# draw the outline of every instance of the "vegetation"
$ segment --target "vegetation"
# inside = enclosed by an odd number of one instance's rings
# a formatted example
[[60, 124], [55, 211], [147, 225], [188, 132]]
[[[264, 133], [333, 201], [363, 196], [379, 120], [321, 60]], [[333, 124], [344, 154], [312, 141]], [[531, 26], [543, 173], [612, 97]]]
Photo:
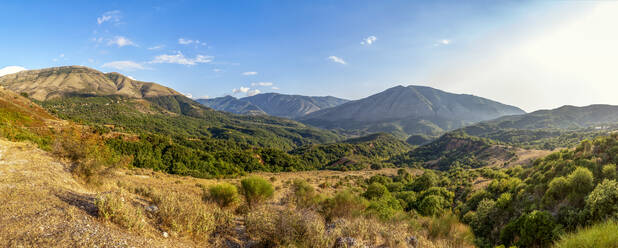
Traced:
[[228, 207], [232, 205], [238, 201], [238, 192], [236, 186], [228, 183], [223, 183], [210, 187], [208, 191], [209, 193], [208, 198], [218, 204], [222, 208]]
[[244, 197], [247, 204], [249, 208], [253, 208], [262, 203], [273, 196], [274, 190], [273, 186], [266, 180], [260, 177], [254, 176], [241, 180], [241, 192]]
[[562, 236], [558, 242], [553, 246], [556, 248], [594, 248], [598, 247], [613, 248], [618, 247], [618, 224], [614, 219], [606, 222], [594, 225], [577, 231], [577, 232]]

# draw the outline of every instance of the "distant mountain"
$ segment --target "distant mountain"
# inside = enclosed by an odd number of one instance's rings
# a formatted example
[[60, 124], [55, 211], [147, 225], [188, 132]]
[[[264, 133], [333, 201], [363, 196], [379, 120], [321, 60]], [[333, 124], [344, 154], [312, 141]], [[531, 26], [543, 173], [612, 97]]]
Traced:
[[224, 96], [226, 97], [221, 97], [209, 99], [197, 99], [196, 101], [208, 107], [218, 110], [237, 114], [256, 115], [267, 115], [264, 111], [255, 105], [247, 101], [240, 100], [234, 97], [230, 96]]
[[522, 115], [511, 116], [507, 116], [488, 121], [482, 122], [460, 129], [470, 135], [487, 138], [515, 145], [548, 149], [552, 149], [558, 147], [567, 147], [578, 144], [580, 140], [587, 138], [591, 138], [602, 135], [607, 135], [607, 132], [618, 129], [618, 106], [606, 105], [592, 105], [584, 107], [564, 106], [556, 109], [548, 110], [541, 110]]
[[198, 99], [197, 101], [214, 109], [239, 114], [256, 114], [265, 113], [269, 115], [293, 119], [298, 118], [322, 109], [338, 106], [349, 101], [331, 96], [320, 97], [296, 95], [289, 95], [274, 93], [265, 93], [253, 96], [237, 99], [233, 97], [229, 96], [211, 99]]
[[21, 93], [27, 93], [29, 97], [41, 101], [65, 96], [76, 95], [114, 95], [125, 96], [131, 98], [140, 98], [181, 95], [181, 94], [169, 88], [154, 83], [142, 82], [134, 80], [117, 73], [104, 73], [86, 67], [78, 66], [66, 66], [35, 70], [24, 71], [0, 77], [0, 85], [14, 92]]
[[450, 93], [424, 86], [397, 86], [363, 99], [348, 102], [338, 106], [314, 112], [298, 119], [305, 123], [316, 126], [331, 129], [341, 129], [351, 132], [388, 132], [404, 138], [417, 134], [436, 136], [450, 130], [456, 129], [476, 122], [493, 119], [507, 115], [518, 115], [526, 113], [519, 108], [472, 95]]

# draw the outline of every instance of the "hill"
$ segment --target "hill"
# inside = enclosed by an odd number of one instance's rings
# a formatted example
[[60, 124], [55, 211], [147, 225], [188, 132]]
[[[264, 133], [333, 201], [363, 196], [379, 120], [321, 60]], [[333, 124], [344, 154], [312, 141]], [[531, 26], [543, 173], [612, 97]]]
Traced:
[[296, 95], [289, 95], [274, 93], [265, 93], [238, 99], [228, 96], [210, 99], [198, 99], [197, 101], [209, 107], [223, 111], [240, 114], [258, 114], [265, 113], [269, 115], [293, 119], [301, 117], [319, 110], [337, 106], [349, 101], [331, 96], [320, 97]]
[[487, 166], [493, 166], [502, 167], [515, 165], [528, 164], [537, 158], [548, 154], [550, 151], [527, 150], [506, 145], [487, 139], [467, 135], [460, 132], [450, 132], [427, 144], [418, 147], [412, 151], [394, 156], [389, 162], [402, 166], [417, 166], [434, 169], [443, 170], [447, 170], [453, 167], [476, 168]]
[[99, 96], [110, 95], [114, 95], [125, 96], [131, 98], [141, 98], [182, 95], [181, 94], [169, 88], [157, 84], [137, 81], [117, 73], [103, 73], [86, 67], [78, 66], [66, 66], [35, 70], [24, 71], [0, 77], [0, 85], [14, 92], [21, 93], [25, 93], [33, 99], [43, 101], [73, 95], [95, 95]]
[[519, 146], [547, 149], [553, 149], [559, 147], [569, 147], [578, 144], [581, 140], [607, 134], [609, 132], [618, 129], [618, 106], [606, 105], [591, 105], [583, 107], [565, 106], [556, 109], [548, 110], [541, 110], [522, 115], [511, 116], [507, 116], [479, 123], [462, 128], [461, 130], [470, 135], [487, 138]]
[[400, 137], [405, 138], [413, 134], [419, 134], [435, 136], [466, 125], [507, 115], [525, 114], [524, 110], [483, 98], [470, 95], [449, 93], [428, 87], [420, 86], [397, 86], [363, 99], [349, 102], [335, 107], [314, 112], [299, 119], [305, 123], [316, 126], [331, 129], [343, 129], [349, 132], [388, 132]]
[[223, 97], [208, 99], [196, 99], [197, 102], [213, 109], [228, 112], [237, 114], [250, 115], [266, 115], [266, 112], [265, 112], [257, 106], [249, 102], [241, 100], [231, 96], [227, 96]]
[[[5, 86], [15, 89], [28, 89], [24, 94], [40, 95], [43, 100], [37, 102], [51, 113], [61, 118], [94, 127], [111, 138], [107, 141], [108, 145], [120, 153], [134, 157], [133, 166], [153, 168], [171, 173], [204, 177], [244, 174], [248, 171], [270, 171], [289, 170], [296, 164], [280, 167], [265, 163], [259, 157], [261, 153], [276, 153], [287, 157], [286, 152], [303, 145], [319, 143], [329, 143], [341, 140], [341, 136], [328, 131], [315, 128], [290, 120], [267, 116], [245, 116], [215, 111], [171, 90], [164, 94], [157, 94], [147, 90], [166, 88], [155, 84], [134, 84], [146, 93], [135, 95], [127, 94], [128, 90], [100, 90], [106, 82], [121, 82], [126, 77], [116, 74], [106, 74], [84, 67], [65, 67], [15, 73], [0, 78]], [[72, 85], [54, 93], [39, 93], [54, 85]], [[33, 78], [38, 81], [31, 86], [24, 78]], [[93, 88], [93, 82], [97, 82], [95, 90], [81, 90]]]

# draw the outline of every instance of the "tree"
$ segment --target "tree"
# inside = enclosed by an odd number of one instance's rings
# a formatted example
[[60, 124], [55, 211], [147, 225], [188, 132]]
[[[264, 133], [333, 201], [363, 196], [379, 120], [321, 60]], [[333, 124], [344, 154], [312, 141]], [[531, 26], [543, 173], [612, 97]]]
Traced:
[[384, 196], [389, 195], [389, 191], [388, 190], [385, 186], [380, 183], [375, 182], [370, 185], [369, 186], [363, 196], [366, 198], [371, 200], [376, 199], [382, 198]]
[[570, 198], [575, 204], [580, 203], [583, 199], [592, 189], [594, 185], [593, 182], [594, 178], [592, 172], [586, 168], [582, 167], [577, 167], [572, 173], [568, 175], [567, 179], [571, 189], [571, 193]]
[[448, 205], [447, 201], [442, 197], [437, 195], [430, 195], [422, 199], [418, 207], [419, 212], [423, 215], [428, 216], [434, 216], [443, 212], [446, 205]]
[[241, 191], [246, 201], [249, 208], [252, 208], [260, 204], [273, 196], [274, 191], [273, 187], [270, 182], [260, 177], [255, 176], [247, 178], [241, 180]]
[[607, 179], [611, 180], [612, 179], [617, 179], [616, 170], [616, 165], [614, 164], [608, 164], [602, 167], [602, 176]]

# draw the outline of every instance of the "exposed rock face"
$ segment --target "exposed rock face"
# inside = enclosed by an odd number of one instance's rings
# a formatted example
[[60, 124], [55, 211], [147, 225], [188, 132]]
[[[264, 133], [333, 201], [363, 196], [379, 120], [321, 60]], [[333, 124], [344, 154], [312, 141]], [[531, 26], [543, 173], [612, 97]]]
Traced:
[[64, 96], [73, 95], [119, 95], [134, 98], [143, 98], [176, 95], [182, 95], [172, 89], [157, 84], [137, 81], [129, 78], [118, 73], [104, 73], [90, 68], [79, 66], [67, 66], [65, 67], [57, 67], [38, 70], [29, 70], [7, 75], [0, 77], [0, 84], [8, 89], [18, 93], [27, 93], [31, 98], [42, 101]]

